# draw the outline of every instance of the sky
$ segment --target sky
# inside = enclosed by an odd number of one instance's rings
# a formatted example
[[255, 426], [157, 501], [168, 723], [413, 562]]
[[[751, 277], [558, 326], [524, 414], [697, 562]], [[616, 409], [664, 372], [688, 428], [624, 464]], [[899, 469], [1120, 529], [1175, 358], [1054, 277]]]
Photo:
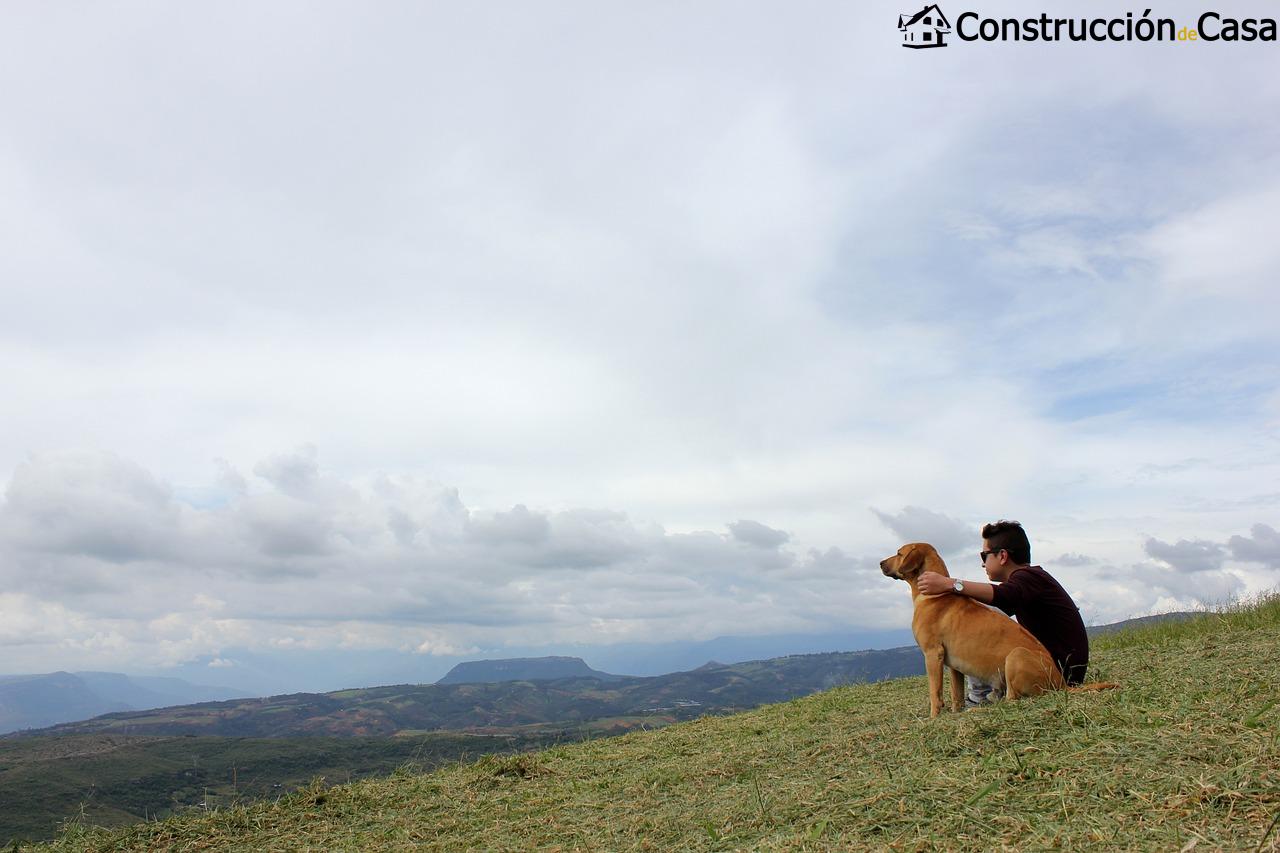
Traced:
[[[903, 50], [896, 5], [703, 2], [15, 4], [0, 36], [0, 673], [101, 670], [156, 673], [255, 689], [330, 689], [385, 680], [434, 680], [459, 660], [577, 649], [594, 666], [659, 667], [642, 652], [740, 636], [780, 654], [892, 634], [909, 643], [910, 596], [876, 566], [906, 540], [934, 542], [957, 576], [978, 580], [982, 523], [1018, 518], [1031, 534], [1034, 559], [1062, 581], [1090, 625], [1256, 596], [1280, 587], [1280, 287], [1280, 44], [951, 42], [946, 49]], [[1122, 18], [1129, 8], [1087, 1], [1042, 10]], [[1174, 2], [1152, 12], [1194, 27], [1202, 7]], [[999, 18], [1026, 4], [946, 6]]]

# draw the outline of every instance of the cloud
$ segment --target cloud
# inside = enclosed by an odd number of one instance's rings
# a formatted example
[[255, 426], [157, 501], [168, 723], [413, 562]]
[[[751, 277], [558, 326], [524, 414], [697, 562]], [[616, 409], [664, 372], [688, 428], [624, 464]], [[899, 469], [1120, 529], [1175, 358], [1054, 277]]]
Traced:
[[[254, 473], [265, 479], [286, 495], [297, 497], [306, 495], [315, 488], [318, 477], [317, 449], [313, 445], [309, 445], [293, 453], [273, 455], [254, 466]], [[233, 486], [241, 486], [236, 481], [232, 480]]]
[[790, 539], [790, 535], [784, 531], [774, 529], [758, 522], [750, 520], [740, 520], [727, 525], [733, 537], [739, 541], [764, 549], [775, 549], [780, 547]]
[[473, 518], [469, 528], [470, 537], [478, 542], [495, 545], [514, 543], [514, 544], [535, 545], [546, 541], [550, 533], [550, 524], [545, 516], [531, 512], [522, 504], [518, 504], [507, 512], [496, 512], [484, 518]]
[[450, 657], [479, 654], [480, 650], [476, 647], [457, 647], [449, 643], [434, 639], [425, 639], [413, 649], [413, 653], [419, 655]]
[[287, 492], [250, 496], [238, 505], [238, 518], [255, 548], [267, 556], [281, 558], [317, 556], [334, 553], [332, 518], [325, 508], [298, 498]]
[[1190, 601], [1213, 606], [1226, 604], [1236, 599], [1245, 589], [1245, 582], [1234, 573], [1219, 570], [1201, 571], [1189, 574], [1167, 566], [1157, 566], [1143, 573], [1145, 581], [1170, 592], [1178, 601]]
[[1098, 560], [1087, 555], [1076, 553], [1065, 553], [1053, 559], [1054, 565], [1061, 565], [1071, 567], [1076, 567], [1096, 565]]
[[1159, 260], [1169, 281], [1181, 287], [1255, 304], [1259, 308], [1277, 305], [1269, 289], [1256, 286], [1273, 274], [1280, 262], [1280, 248], [1271, 237], [1265, 225], [1265, 217], [1280, 206], [1280, 184], [1273, 179], [1213, 200], [1153, 228], [1146, 238], [1148, 250]]
[[1168, 591], [1178, 598], [1214, 605], [1228, 602], [1240, 596], [1252, 587], [1253, 592], [1262, 592], [1280, 578], [1253, 576], [1237, 566], [1226, 566], [1228, 559], [1241, 563], [1261, 563], [1272, 569], [1280, 568], [1280, 537], [1274, 529], [1264, 524], [1254, 524], [1251, 529], [1252, 537], [1232, 535], [1225, 544], [1203, 540], [1180, 540], [1173, 545], [1150, 537], [1144, 544], [1145, 553], [1159, 561], [1144, 572], [1144, 579]]
[[894, 516], [873, 508], [872, 512], [903, 542], [929, 542], [943, 555], [953, 554], [967, 547], [973, 547], [980, 537], [974, 527], [949, 516], [916, 506], [906, 506]]
[[1165, 563], [1177, 572], [1188, 573], [1210, 572], [1220, 570], [1226, 555], [1226, 550], [1221, 544], [1200, 540], [1194, 541], [1180, 540], [1174, 545], [1150, 537], [1143, 547], [1147, 554]]
[[215, 459], [215, 463], [218, 473], [218, 484], [221, 489], [232, 494], [242, 495], [248, 492], [248, 481], [228, 462], [224, 459]]
[[[253, 468], [263, 479], [212, 504], [189, 506], [143, 467], [114, 455], [88, 453], [33, 457], [15, 478], [0, 514], [0, 576], [25, 609], [57, 614], [56, 631], [23, 638], [95, 655], [160, 664], [199, 659], [234, 661], [227, 649], [407, 649], [422, 655], [449, 656], [499, 644], [702, 638], [733, 633], [816, 631], [859, 621], [848, 586], [865, 576], [865, 564], [832, 547], [797, 555], [781, 550], [790, 535], [759, 521], [741, 520], [726, 532], [671, 532], [611, 510], [538, 511], [521, 504], [497, 511], [470, 510], [452, 489], [408, 478], [382, 475], [366, 482], [344, 482], [321, 469], [315, 452], [273, 457]], [[132, 536], [128, 558], [147, 567], [127, 577], [112, 569], [122, 558], [121, 548], [84, 548], [99, 537], [104, 506], [120, 530], [150, 532]], [[42, 532], [54, 507], [59, 507], [54, 533]], [[875, 594], [857, 601], [869, 608]]]
[[183, 522], [170, 490], [136, 464], [112, 454], [68, 453], [30, 458], [15, 471], [6, 491], [4, 519], [6, 536], [32, 551], [90, 557], [121, 564], [172, 553], [173, 531]]
[[1267, 524], [1254, 524], [1251, 529], [1251, 537], [1233, 535], [1228, 541], [1228, 546], [1234, 559], [1245, 562], [1261, 563], [1272, 569], [1280, 568], [1280, 533]]

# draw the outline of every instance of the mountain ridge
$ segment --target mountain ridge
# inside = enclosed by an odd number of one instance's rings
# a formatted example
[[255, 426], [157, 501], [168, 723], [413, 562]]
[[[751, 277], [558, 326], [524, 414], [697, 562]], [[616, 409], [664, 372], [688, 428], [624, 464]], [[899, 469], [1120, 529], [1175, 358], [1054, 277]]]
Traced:
[[638, 718], [651, 728], [709, 713], [727, 713], [805, 695], [837, 685], [919, 674], [924, 671], [919, 650], [913, 646], [894, 649], [799, 655], [648, 677], [618, 676], [613, 682], [585, 676], [539, 681], [382, 686], [316, 694], [306, 693], [206, 703], [134, 712], [115, 712], [92, 719], [6, 735], [10, 738], [69, 734], [174, 735], [209, 735], [247, 737], [390, 736], [406, 732], [433, 731], [576, 730], [585, 725], [625, 730]]
[[229, 688], [193, 684], [180, 679], [131, 676], [120, 673], [89, 671], [69, 672], [60, 670], [51, 673], [0, 675], [0, 736], [25, 729], [35, 729], [92, 718], [106, 713], [140, 711], [223, 698], [248, 698], [243, 692]]

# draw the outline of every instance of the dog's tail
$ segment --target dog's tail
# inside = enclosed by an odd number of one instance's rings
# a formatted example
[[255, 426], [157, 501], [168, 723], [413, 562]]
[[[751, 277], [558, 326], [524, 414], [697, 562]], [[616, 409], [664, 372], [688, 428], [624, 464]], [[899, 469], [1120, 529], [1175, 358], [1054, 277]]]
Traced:
[[1080, 685], [1068, 687], [1068, 692], [1088, 692], [1113, 689], [1120, 689], [1121, 684], [1113, 682], [1093, 682]]

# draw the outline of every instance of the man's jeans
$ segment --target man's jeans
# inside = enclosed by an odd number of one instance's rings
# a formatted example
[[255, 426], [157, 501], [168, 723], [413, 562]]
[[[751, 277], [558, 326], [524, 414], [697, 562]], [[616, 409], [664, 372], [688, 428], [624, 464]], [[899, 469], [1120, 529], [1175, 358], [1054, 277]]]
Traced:
[[996, 690], [994, 686], [988, 683], [966, 675], [966, 691], [965, 704], [966, 708], [992, 703], [1002, 698], [1003, 693]]

